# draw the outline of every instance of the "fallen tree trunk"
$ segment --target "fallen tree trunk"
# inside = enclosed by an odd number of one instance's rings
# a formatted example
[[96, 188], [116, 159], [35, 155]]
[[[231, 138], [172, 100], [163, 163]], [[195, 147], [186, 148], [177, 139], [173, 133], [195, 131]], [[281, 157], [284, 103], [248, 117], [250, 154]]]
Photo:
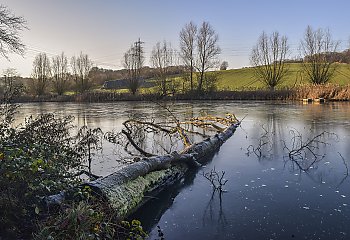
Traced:
[[182, 178], [188, 169], [193, 166], [196, 166], [205, 161], [205, 156], [209, 155], [218, 150], [221, 145], [230, 137], [232, 136], [236, 128], [239, 126], [240, 122], [230, 126], [223, 131], [199, 143], [194, 144], [183, 150], [180, 154], [176, 153], [169, 155], [145, 158], [141, 159], [140, 161], [126, 166], [114, 173], [86, 184], [83, 186], [89, 186], [94, 194], [101, 196], [110, 203], [113, 208], [117, 210], [117, 214], [119, 218], [124, 218], [130, 214], [146, 202], [149, 198], [154, 196], [169, 185]]
[[[240, 121], [228, 127], [223, 131], [201, 142], [193, 144], [183, 150], [179, 153], [175, 152], [171, 154], [162, 156], [155, 156], [142, 158], [137, 162], [125, 166], [119, 170], [105, 177], [83, 184], [83, 188], [88, 187], [92, 189], [91, 193], [107, 201], [117, 212], [117, 217], [121, 219], [129, 215], [146, 202], [150, 198], [155, 196], [169, 185], [182, 178], [190, 167], [199, 166], [206, 161], [205, 157], [216, 152], [227, 139], [232, 136], [237, 127], [240, 125]], [[67, 198], [63, 192], [46, 198], [46, 203], [50, 206], [60, 204]]]

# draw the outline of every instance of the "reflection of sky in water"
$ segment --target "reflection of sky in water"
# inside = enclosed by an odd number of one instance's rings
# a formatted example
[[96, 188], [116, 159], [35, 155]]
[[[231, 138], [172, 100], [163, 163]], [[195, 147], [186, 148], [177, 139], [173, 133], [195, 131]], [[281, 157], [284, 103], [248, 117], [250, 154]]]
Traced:
[[[157, 239], [157, 224], [161, 227], [167, 239], [349, 239], [350, 212], [349, 205], [350, 194], [349, 181], [345, 174], [346, 168], [339, 153], [344, 157], [345, 163], [350, 165], [350, 103], [327, 103], [322, 105], [291, 103], [253, 102], [208, 102], [178, 103], [170, 106], [178, 115], [196, 116], [201, 110], [217, 116], [228, 112], [233, 113], [239, 118], [246, 116], [241, 126], [206, 166], [189, 175], [183, 180], [154, 198], [134, 216], [142, 221], [145, 228], [151, 230], [151, 239]], [[59, 114], [70, 114], [75, 116], [75, 124], [80, 125], [86, 124], [90, 127], [99, 127], [106, 131], [120, 128], [123, 121], [133, 114], [144, 116], [160, 116], [163, 110], [151, 103], [123, 103], [80, 104], [62, 103], [24, 104], [21, 109], [21, 116], [53, 111]], [[303, 172], [289, 160], [284, 159], [283, 140], [289, 147], [291, 136], [289, 131], [293, 129], [299, 131], [305, 140], [324, 131], [336, 133], [338, 138], [333, 137], [325, 139], [330, 145], [319, 145], [318, 154], [326, 154], [325, 158], [312, 166], [309, 171]], [[226, 171], [225, 177], [228, 181], [224, 188], [229, 192], [223, 194], [221, 200], [217, 194], [212, 196], [211, 187], [202, 175], [202, 171], [208, 171], [214, 167], [218, 170]], [[106, 174], [112, 171], [118, 166], [111, 145], [106, 145], [102, 157], [97, 159], [94, 164], [95, 173]], [[248, 145], [257, 146], [265, 128], [268, 132], [267, 138], [269, 143], [261, 150], [263, 157], [259, 159], [255, 154], [246, 155]]]

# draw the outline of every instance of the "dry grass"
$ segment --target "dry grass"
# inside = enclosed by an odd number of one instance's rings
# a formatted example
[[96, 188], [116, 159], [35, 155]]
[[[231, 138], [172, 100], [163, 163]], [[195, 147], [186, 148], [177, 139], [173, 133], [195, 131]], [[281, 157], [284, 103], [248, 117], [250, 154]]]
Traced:
[[295, 94], [293, 98], [293, 99], [314, 98], [312, 99], [319, 98], [324, 98], [328, 100], [341, 101], [349, 101], [350, 99], [350, 85], [341, 86], [336, 84], [317, 85], [313, 85], [307, 84], [309, 85], [301, 85], [295, 88]]
[[329, 83], [325, 85], [316, 85], [306, 84], [298, 85], [293, 88], [278, 89], [274, 91], [260, 89], [230, 90], [224, 90], [207, 93], [198, 93], [197, 92], [176, 94], [175, 96], [160, 97], [162, 96], [152, 93], [146, 93], [133, 95], [129, 93], [122, 93], [115, 91], [93, 91], [84, 93], [84, 94], [66, 96], [57, 96], [51, 95], [40, 97], [23, 96], [17, 99], [18, 102], [43, 102], [47, 101], [56, 102], [103, 102], [126, 101], [152, 101], [161, 99], [164, 100], [301, 100], [305, 98], [324, 98], [331, 101], [350, 101], [350, 85], [341, 85]]

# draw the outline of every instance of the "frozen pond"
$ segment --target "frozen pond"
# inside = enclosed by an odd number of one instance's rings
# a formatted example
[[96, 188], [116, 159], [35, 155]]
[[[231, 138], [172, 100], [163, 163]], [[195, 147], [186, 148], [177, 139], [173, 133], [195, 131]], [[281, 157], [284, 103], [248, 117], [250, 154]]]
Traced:
[[[205, 101], [207, 102], [182, 102], [168, 105], [177, 115], [195, 116], [202, 111], [214, 115], [222, 115], [228, 112], [233, 113], [240, 119], [246, 117], [235, 133], [208, 162], [204, 167], [194, 170], [178, 183], [151, 200], [132, 217], [139, 219], [150, 233], [150, 239], [158, 239], [158, 225], [167, 239], [328, 239], [350, 239], [350, 184], [348, 176], [350, 165], [350, 103], [340, 103], [311, 104], [270, 102]], [[59, 103], [25, 104], [19, 109], [22, 116], [34, 115], [46, 112], [54, 112], [60, 115], [69, 114], [75, 116], [75, 124], [80, 126], [85, 124], [91, 127], [99, 127], [104, 131], [121, 129], [121, 123], [129, 117], [138, 114], [151, 117], [159, 116], [163, 110], [153, 103], [134, 102], [120, 103], [86, 104]], [[95, 173], [105, 175], [117, 169], [120, 165], [113, 153], [113, 145], [105, 144], [103, 153], [94, 162], [93, 168]], [[225, 171], [225, 177], [228, 181], [223, 188], [228, 191], [220, 195], [216, 191], [213, 195], [211, 185], [203, 176], [203, 172], [207, 172], [214, 168], [218, 171]], [[312, 142], [313, 151], [293, 161], [288, 157], [289, 151], [297, 149], [299, 143], [305, 143], [319, 134], [323, 134]]]

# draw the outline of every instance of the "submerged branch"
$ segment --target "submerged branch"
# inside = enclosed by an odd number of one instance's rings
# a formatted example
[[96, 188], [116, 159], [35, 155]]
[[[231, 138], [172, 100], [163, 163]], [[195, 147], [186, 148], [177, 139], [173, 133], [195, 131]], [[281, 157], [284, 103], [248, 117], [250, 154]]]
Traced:
[[[331, 145], [328, 141], [331, 136], [335, 136], [337, 138], [337, 134], [324, 131], [304, 141], [301, 133], [294, 129], [289, 132], [292, 134], [291, 142], [290, 146], [287, 146], [285, 141], [283, 141], [284, 147], [288, 155], [288, 159], [294, 162], [300, 169], [304, 171], [308, 171], [314, 164], [322, 160], [325, 156], [325, 154], [318, 154], [320, 144], [327, 145]], [[308, 155], [311, 155], [311, 161], [309, 161]]]
[[132, 146], [143, 155], [146, 157], [156, 156], [153, 154], [149, 153], [145, 151], [136, 144], [131, 136], [127, 131], [123, 130], [122, 131], [122, 132], [127, 138]]
[[[204, 139], [215, 133], [223, 132], [228, 126], [239, 122], [234, 114], [227, 114], [225, 118], [207, 115], [205, 116], [191, 118], [187, 120], [180, 121], [170, 110], [166, 108], [170, 115], [170, 121], [164, 120], [166, 121], [157, 122], [153, 120], [136, 119], [134, 118], [123, 122], [124, 129], [119, 133], [116, 134], [112, 132], [106, 133], [105, 138], [109, 141], [115, 144], [123, 147], [125, 153], [132, 156], [139, 154], [146, 157], [161, 155], [172, 152], [175, 150], [181, 152], [181, 146], [185, 149], [191, 146], [196, 139]], [[174, 144], [180, 143], [178, 147], [174, 147]], [[177, 139], [176, 142], [172, 140]]]

